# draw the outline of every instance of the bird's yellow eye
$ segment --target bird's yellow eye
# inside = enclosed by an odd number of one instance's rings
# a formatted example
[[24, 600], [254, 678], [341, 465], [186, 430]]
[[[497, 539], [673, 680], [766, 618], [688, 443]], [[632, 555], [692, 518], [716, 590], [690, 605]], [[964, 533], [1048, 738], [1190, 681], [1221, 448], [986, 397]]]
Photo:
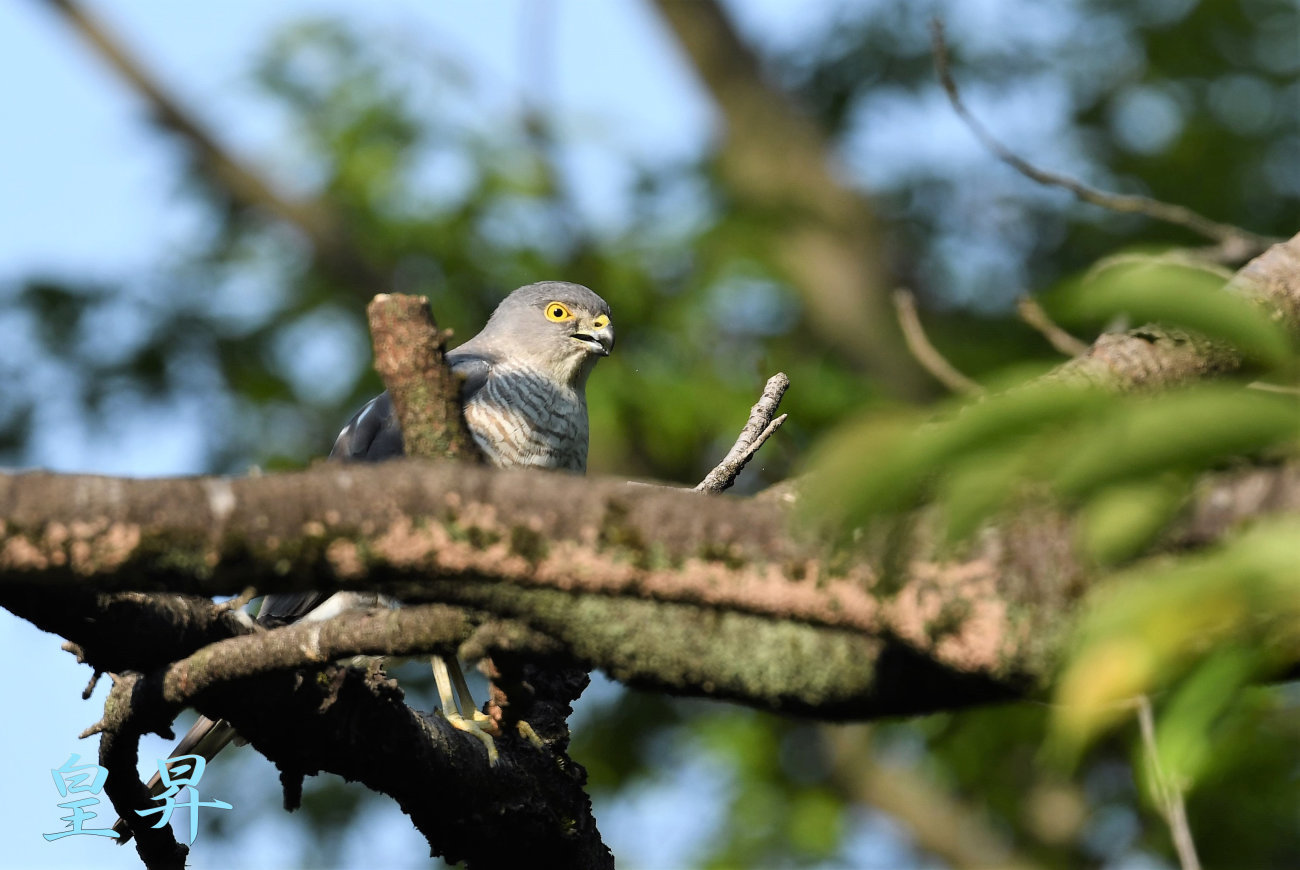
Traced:
[[545, 310], [545, 314], [548, 320], [555, 322], [560, 322], [570, 320], [575, 317], [568, 308], [564, 304], [554, 301], [547, 304]]
[[599, 315], [592, 321], [593, 328], [598, 329], [596, 330], [603, 329], [609, 324], [609, 318], [604, 315]]

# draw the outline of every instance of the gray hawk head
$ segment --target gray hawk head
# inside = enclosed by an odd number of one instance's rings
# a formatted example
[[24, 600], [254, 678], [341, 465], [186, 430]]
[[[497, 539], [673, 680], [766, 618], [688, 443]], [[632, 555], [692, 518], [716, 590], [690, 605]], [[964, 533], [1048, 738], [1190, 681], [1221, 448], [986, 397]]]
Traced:
[[615, 339], [609, 304], [585, 286], [565, 282], [545, 281], [524, 286], [514, 291], [500, 303], [480, 333], [457, 350], [489, 354], [546, 373], [560, 383], [575, 386], [583, 384], [598, 358], [610, 355]]

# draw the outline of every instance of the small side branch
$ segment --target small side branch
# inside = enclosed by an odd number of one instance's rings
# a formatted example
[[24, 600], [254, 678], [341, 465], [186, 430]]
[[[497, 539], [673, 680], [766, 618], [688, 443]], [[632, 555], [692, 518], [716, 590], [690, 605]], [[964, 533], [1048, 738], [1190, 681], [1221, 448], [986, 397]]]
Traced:
[[951, 391], [960, 395], [982, 395], [984, 391], [980, 385], [963, 374], [950, 364], [930, 342], [920, 322], [914, 297], [910, 291], [900, 288], [894, 292], [894, 303], [907, 346], [914, 356], [927, 371]]
[[1089, 345], [1081, 340], [1076, 338], [1052, 321], [1043, 308], [1030, 295], [1020, 296], [1017, 302], [1017, 311], [1024, 322], [1037, 331], [1059, 352], [1070, 357], [1076, 357], [1088, 350]]
[[400, 609], [344, 613], [331, 620], [297, 623], [265, 632], [257, 632], [216, 642], [164, 669], [162, 698], [166, 703], [181, 706], [191, 703], [195, 696], [217, 683], [226, 683], [277, 671], [288, 671], [354, 656], [407, 656], [439, 652], [450, 655], [470, 633], [473, 627], [462, 610], [435, 604], [404, 607]]
[[1254, 233], [1236, 226], [1211, 220], [1184, 206], [1168, 203], [1145, 196], [1113, 194], [1090, 186], [1070, 177], [1040, 169], [1022, 158], [1001, 142], [975, 117], [962, 100], [951, 71], [949, 53], [942, 22], [936, 18], [932, 23], [932, 51], [937, 74], [953, 108], [980, 142], [998, 158], [1026, 177], [1038, 183], [1068, 190], [1081, 200], [1116, 212], [1137, 214], [1182, 227], [1215, 242], [1214, 246], [1201, 252], [1202, 258], [1220, 262], [1240, 262], [1257, 255], [1281, 239]]
[[400, 421], [407, 456], [482, 461], [482, 455], [472, 437], [462, 414], [458, 381], [444, 361], [445, 336], [434, 322], [427, 297], [396, 294], [379, 294], [366, 306], [375, 354], [375, 367], [387, 387]]
[[777, 373], [768, 380], [759, 400], [751, 409], [750, 415], [736, 442], [721, 462], [695, 487], [695, 491], [718, 493], [731, 487], [743, 469], [771, 435], [785, 422], [787, 415], [775, 416], [782, 398], [789, 385], [789, 377], [783, 373]]
[[99, 762], [108, 772], [104, 789], [120, 818], [127, 820], [135, 840], [138, 855], [149, 870], [184, 870], [189, 848], [176, 840], [170, 825], [154, 828], [135, 811], [150, 807], [151, 796], [137, 775], [139, 737], [151, 730], [171, 738], [170, 723], [177, 711], [167, 709], [139, 690], [144, 677], [131, 673], [113, 677], [113, 686], [105, 703], [104, 718], [80, 735], [84, 738], [96, 733], [100, 734]]

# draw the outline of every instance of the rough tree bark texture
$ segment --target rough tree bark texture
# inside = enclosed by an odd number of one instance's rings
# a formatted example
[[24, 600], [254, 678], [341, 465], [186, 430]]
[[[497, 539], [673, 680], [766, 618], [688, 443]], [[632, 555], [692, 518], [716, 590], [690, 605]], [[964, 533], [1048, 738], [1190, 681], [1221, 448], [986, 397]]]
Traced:
[[[1093, 343], [1086, 352], [1061, 366], [1049, 376], [1068, 382], [1091, 384], [1128, 392], [1165, 389], [1197, 380], [1238, 371], [1244, 363], [1241, 355], [1231, 348], [1182, 331], [1147, 325], [1124, 333], [1104, 334]], [[1300, 334], [1300, 235], [1273, 246], [1240, 269], [1229, 284], [1228, 290], [1253, 301], [1272, 319], [1284, 325], [1294, 335]]]
[[433, 321], [427, 297], [381, 293], [368, 304], [367, 311], [375, 354], [374, 364], [390, 393], [402, 428], [404, 448], [408, 456], [483, 462], [483, 457], [473, 440], [463, 415], [459, 398], [459, 382], [444, 362], [444, 336]]
[[[233, 594], [251, 582], [261, 591], [377, 588], [411, 601], [436, 600], [511, 618], [559, 639], [581, 659], [628, 681], [684, 694], [729, 697], [772, 710], [851, 718], [949, 708], [1028, 688], [1044, 676], [1069, 604], [1090, 580], [1071, 546], [1066, 517], [1023, 516], [991, 531], [956, 558], [916, 552], [909, 573], [885, 593], [868, 561], [843, 561], [789, 534], [787, 512], [780, 506], [529, 472], [502, 472], [412, 461], [245, 479], [126, 480], [31, 473], [0, 478], [0, 507], [7, 519], [0, 534], [0, 603], [42, 627], [95, 646], [116, 637], [118, 629], [70, 612], [71, 606], [131, 611], [138, 627], [166, 625], [186, 643], [113, 646], [112, 666], [142, 668], [231, 628], [159, 610], [150, 624], [143, 597], [109, 592], [167, 590], [200, 595]], [[1300, 507], [1300, 473], [1292, 466], [1208, 479], [1185, 527], [1186, 540], [1210, 541], [1244, 519]], [[395, 621], [369, 641], [417, 653], [420, 640]], [[318, 661], [306, 652], [296, 665]]]

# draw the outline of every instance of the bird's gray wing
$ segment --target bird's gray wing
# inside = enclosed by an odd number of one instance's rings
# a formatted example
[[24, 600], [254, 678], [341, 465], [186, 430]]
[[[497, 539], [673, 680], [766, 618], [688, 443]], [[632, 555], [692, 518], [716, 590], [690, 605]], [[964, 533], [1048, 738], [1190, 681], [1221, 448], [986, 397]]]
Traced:
[[[373, 462], [403, 456], [404, 448], [399, 423], [390, 395], [385, 391], [368, 402], [347, 422], [340, 432], [329, 455], [330, 460]], [[332, 593], [303, 592], [267, 595], [257, 616], [258, 622], [270, 628], [298, 621], [332, 597]], [[348, 602], [341, 599], [332, 606], [330, 616], [345, 609]], [[349, 599], [356, 606], [368, 606], [374, 600]]]
[[398, 419], [390, 395], [386, 391], [370, 401], [350, 419], [340, 432], [328, 458], [346, 461], [380, 461], [404, 455], [404, 448]]
[[472, 341], [446, 354], [446, 360], [454, 374], [461, 379], [460, 396], [463, 404], [468, 403], [486, 382], [496, 360], [493, 354], [473, 349]]

